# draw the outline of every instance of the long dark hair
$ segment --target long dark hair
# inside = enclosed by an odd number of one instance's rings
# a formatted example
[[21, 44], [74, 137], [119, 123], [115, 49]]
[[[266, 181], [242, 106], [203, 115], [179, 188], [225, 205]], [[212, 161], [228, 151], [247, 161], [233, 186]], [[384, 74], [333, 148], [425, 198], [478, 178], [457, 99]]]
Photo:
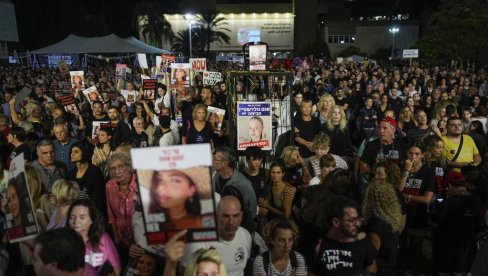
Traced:
[[[157, 196], [155, 190], [157, 189], [158, 183], [157, 177], [158, 171], [155, 171], [151, 179], [150, 196], [149, 213], [165, 213], [165, 221], [163, 224], [163, 228], [168, 229], [174, 229], [174, 223], [169, 216], [166, 208], [162, 208], [158, 203]], [[181, 171], [176, 170], [183, 175], [188, 179], [190, 186], [195, 187], [195, 192], [192, 197], [187, 199], [185, 203], [185, 208], [188, 213], [192, 215], [197, 216], [201, 214], [201, 208], [200, 199], [197, 187], [194, 181], [188, 175]]]
[[99, 248], [100, 241], [102, 236], [105, 231], [105, 229], [102, 216], [95, 204], [92, 200], [88, 199], [78, 199], [72, 203], [68, 210], [67, 217], [68, 220], [67, 227], [71, 229], [70, 223], [70, 219], [73, 208], [79, 206], [83, 206], [88, 208], [89, 213], [92, 223], [89, 228], [88, 233], [88, 237], [90, 245], [95, 249]]

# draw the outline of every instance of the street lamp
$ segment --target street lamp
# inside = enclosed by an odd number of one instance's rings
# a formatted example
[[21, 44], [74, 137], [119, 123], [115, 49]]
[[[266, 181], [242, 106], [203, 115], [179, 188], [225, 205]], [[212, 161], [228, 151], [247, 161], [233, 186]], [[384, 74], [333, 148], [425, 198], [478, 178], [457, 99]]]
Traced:
[[189, 57], [192, 58], [192, 24], [196, 23], [195, 22], [195, 21], [192, 14], [186, 14], [184, 17], [184, 18], [189, 25], [189, 48], [190, 46], [189, 53]]
[[395, 34], [399, 32], [399, 28], [397, 27], [391, 27], [393, 28], [389, 28], [389, 32], [392, 33], [392, 44], [391, 59], [393, 60], [395, 56], [394, 49], [395, 51]]

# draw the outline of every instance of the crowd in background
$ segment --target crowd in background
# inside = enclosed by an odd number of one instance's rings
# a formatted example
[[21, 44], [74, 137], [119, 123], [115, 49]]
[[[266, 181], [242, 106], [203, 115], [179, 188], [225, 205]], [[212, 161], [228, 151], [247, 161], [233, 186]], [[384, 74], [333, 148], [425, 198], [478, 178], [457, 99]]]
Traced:
[[[147, 251], [165, 257], [164, 276], [184, 271], [186, 275], [202, 275], [205, 262], [213, 263], [214, 275], [370, 275], [422, 275], [447, 275], [472, 272], [474, 276], [487, 274], [486, 244], [476, 247], [477, 235], [488, 224], [487, 199], [488, 86], [486, 73], [440, 67], [422, 68], [416, 66], [378, 67], [368, 64], [339, 64], [304, 58], [273, 64], [277, 70], [291, 70], [294, 79], [251, 77], [257, 100], [277, 100], [282, 103], [279, 112], [275, 112], [275, 127], [287, 130], [274, 132], [274, 150], [268, 153], [255, 146], [248, 147], [239, 157], [230, 140], [237, 137], [228, 126], [229, 120], [235, 120], [227, 115], [221, 131], [216, 134], [207, 120], [207, 106], [229, 110], [240, 93], [249, 93], [246, 79], [237, 79], [236, 91], [230, 91], [230, 81], [225, 74], [237, 66], [231, 63], [210, 63], [209, 68], [223, 73], [223, 81], [213, 86], [204, 86], [197, 76], [187, 94], [171, 98], [171, 88], [159, 82], [154, 100], [143, 99], [141, 77], [142, 69], [134, 68], [131, 80], [126, 82], [125, 89], [136, 94], [135, 103], [129, 105], [116, 86], [115, 65], [90, 65], [85, 71], [85, 87], [96, 86], [102, 99], [91, 102], [80, 91], [65, 90], [63, 84], [70, 79], [55, 68], [0, 67], [0, 136], [1, 175], [0, 190], [11, 212], [20, 208], [14, 185], [8, 185], [9, 165], [14, 157], [23, 153], [31, 199], [38, 223], [44, 233], [34, 240], [11, 244], [4, 232], [0, 266], [9, 275], [32, 275], [52, 263], [60, 263], [62, 259], [42, 251], [50, 247], [44, 237], [55, 229], [71, 228], [82, 238], [84, 262], [69, 270], [102, 275], [121, 275], [130, 258], [142, 258]], [[219, 241], [208, 243], [185, 243], [177, 239], [185, 233], [181, 231], [163, 247], [147, 245], [138, 193], [138, 187], [129, 152], [130, 148], [210, 143], [213, 154], [212, 178], [216, 201]], [[56, 99], [65, 93], [74, 93], [79, 110], [68, 113]], [[31, 88], [32, 94], [20, 101], [15, 96], [26, 86]], [[93, 138], [93, 122], [110, 122], [101, 127]], [[68, 230], [58, 237], [74, 238]], [[21, 224], [23, 217], [13, 217]], [[178, 111], [182, 117], [178, 123]]]

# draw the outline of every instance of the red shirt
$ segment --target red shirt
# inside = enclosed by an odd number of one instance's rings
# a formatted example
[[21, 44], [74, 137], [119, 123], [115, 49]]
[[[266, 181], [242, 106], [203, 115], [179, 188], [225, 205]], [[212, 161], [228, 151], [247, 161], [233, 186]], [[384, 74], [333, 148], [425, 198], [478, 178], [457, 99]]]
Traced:
[[121, 191], [119, 186], [115, 180], [109, 180], [107, 183], [106, 188], [108, 219], [108, 223], [114, 225], [120, 240], [116, 240], [115, 243], [122, 243], [128, 246], [133, 234], [131, 222], [132, 221], [132, 217], [135, 212], [136, 185], [137, 185], [135, 175], [133, 175], [128, 187], [129, 191], [125, 196]]

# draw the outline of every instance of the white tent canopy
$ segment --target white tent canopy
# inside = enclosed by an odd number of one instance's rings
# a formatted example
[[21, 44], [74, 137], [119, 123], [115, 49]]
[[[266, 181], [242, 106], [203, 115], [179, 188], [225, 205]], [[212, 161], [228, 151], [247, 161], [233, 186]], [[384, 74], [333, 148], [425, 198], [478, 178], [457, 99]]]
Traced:
[[31, 54], [67, 54], [100, 53], [143, 53], [154, 54], [169, 53], [171, 52], [148, 45], [132, 36], [124, 39], [123, 39], [114, 34], [112, 34], [102, 37], [83, 37], [71, 34], [66, 38], [56, 43], [43, 48], [32, 51]]

